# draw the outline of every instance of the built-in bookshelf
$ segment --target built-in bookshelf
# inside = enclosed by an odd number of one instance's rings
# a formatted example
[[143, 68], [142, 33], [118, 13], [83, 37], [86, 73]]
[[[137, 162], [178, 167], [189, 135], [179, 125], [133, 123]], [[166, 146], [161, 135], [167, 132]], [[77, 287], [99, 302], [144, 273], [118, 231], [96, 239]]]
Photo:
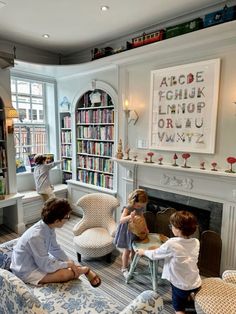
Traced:
[[72, 178], [72, 141], [71, 120], [71, 114], [68, 110], [68, 112], [60, 112], [60, 120], [61, 140], [61, 159], [63, 160], [62, 165], [63, 177], [63, 181], [64, 183]]
[[114, 105], [110, 96], [105, 91], [98, 89], [87, 92], [81, 96], [77, 103], [76, 110], [76, 131], [77, 171], [77, 180], [83, 183], [96, 186], [107, 189], [113, 190], [114, 184], [114, 163], [112, 159], [114, 147]]
[[1, 194], [9, 194], [8, 193], [8, 172], [7, 153], [7, 146], [6, 129], [4, 104], [1, 98], [0, 99], [0, 177], [1, 183], [0, 181], [1, 187]]

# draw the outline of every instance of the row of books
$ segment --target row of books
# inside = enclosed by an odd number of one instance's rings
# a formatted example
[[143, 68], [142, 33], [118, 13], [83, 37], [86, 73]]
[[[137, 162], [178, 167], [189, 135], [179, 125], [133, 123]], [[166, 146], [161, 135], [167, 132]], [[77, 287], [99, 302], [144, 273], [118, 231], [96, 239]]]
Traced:
[[88, 110], [78, 111], [77, 119], [77, 123], [114, 123], [114, 113], [113, 109], [98, 109], [94, 110]]
[[110, 175], [99, 173], [82, 170], [79, 169], [77, 175], [77, 180], [82, 182], [85, 183], [90, 184], [104, 188], [111, 189], [113, 188], [113, 177]]
[[72, 160], [65, 159], [64, 161], [63, 159], [62, 165], [62, 169], [66, 171], [72, 172]]
[[77, 152], [80, 153], [96, 155], [107, 156], [112, 157], [113, 155], [113, 146], [114, 144], [110, 142], [99, 142], [83, 140], [77, 142]]
[[70, 144], [62, 144], [61, 147], [61, 156], [68, 157], [72, 157], [72, 148]]
[[4, 147], [0, 146], [0, 169], [8, 167], [7, 166], [7, 158], [6, 151]]
[[64, 143], [71, 143], [72, 141], [72, 132], [70, 131], [61, 131], [61, 142]]
[[5, 140], [5, 134], [3, 126], [4, 125], [0, 125], [0, 140]]
[[70, 116], [66, 116], [62, 118], [62, 122], [61, 127], [64, 128], [71, 128], [71, 117]]
[[78, 126], [77, 129], [77, 137], [79, 138], [90, 139], [109, 140], [113, 140], [114, 131], [114, 127], [112, 126]]
[[96, 158], [88, 156], [82, 156], [80, 155], [78, 159], [78, 166], [82, 168], [83, 168], [105, 172], [109, 173], [113, 173], [113, 161], [110, 159], [99, 158], [99, 157]]
[[66, 180], [68, 180], [72, 179], [72, 174], [67, 172], [64, 172], [63, 175], [63, 183], [66, 183]]

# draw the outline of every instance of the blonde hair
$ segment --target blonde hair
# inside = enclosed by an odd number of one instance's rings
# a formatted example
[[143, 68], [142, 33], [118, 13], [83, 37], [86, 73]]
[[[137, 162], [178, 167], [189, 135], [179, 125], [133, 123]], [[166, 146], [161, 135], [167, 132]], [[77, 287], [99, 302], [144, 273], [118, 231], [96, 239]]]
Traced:
[[131, 207], [132, 205], [133, 207], [134, 203], [147, 203], [148, 199], [148, 196], [146, 191], [142, 189], [137, 189], [133, 191], [129, 194], [128, 199], [128, 203]]

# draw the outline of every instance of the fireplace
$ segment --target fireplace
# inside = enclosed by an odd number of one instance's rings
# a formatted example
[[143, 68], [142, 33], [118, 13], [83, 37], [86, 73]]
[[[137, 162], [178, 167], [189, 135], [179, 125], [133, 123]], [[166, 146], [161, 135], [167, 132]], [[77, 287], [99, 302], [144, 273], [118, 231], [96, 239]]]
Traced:
[[180, 167], [174, 167], [170, 165], [159, 165], [156, 163], [150, 164], [139, 161], [135, 162], [123, 160], [118, 160], [122, 173], [120, 177], [122, 194], [121, 206], [125, 206], [129, 193], [134, 189], [140, 187], [147, 189], [150, 198], [165, 205], [186, 209], [192, 209], [200, 221], [202, 230], [210, 229], [220, 234], [222, 240], [221, 273], [227, 269], [236, 269], [236, 253], [235, 249], [236, 227], [236, 175], [218, 171], [202, 170], [194, 168], [187, 169]]

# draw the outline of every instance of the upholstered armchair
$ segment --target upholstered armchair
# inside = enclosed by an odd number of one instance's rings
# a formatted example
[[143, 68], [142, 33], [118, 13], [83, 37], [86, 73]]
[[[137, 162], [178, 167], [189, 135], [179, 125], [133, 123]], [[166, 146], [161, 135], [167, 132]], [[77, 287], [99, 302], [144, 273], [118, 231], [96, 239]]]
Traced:
[[236, 270], [228, 270], [223, 273], [222, 278], [207, 278], [203, 279], [201, 288], [198, 292], [195, 297], [195, 307], [197, 314], [221, 314], [225, 313], [230, 314], [236, 314]]
[[116, 229], [116, 224], [113, 215], [114, 210], [119, 206], [119, 202], [114, 196], [103, 193], [92, 193], [82, 197], [78, 200], [77, 205], [83, 209], [83, 218], [73, 227], [74, 238], [73, 242], [77, 253], [78, 261], [81, 262], [81, 255], [85, 258], [107, 256], [107, 261], [110, 261], [111, 257], [111, 253], [115, 247], [113, 241]]

